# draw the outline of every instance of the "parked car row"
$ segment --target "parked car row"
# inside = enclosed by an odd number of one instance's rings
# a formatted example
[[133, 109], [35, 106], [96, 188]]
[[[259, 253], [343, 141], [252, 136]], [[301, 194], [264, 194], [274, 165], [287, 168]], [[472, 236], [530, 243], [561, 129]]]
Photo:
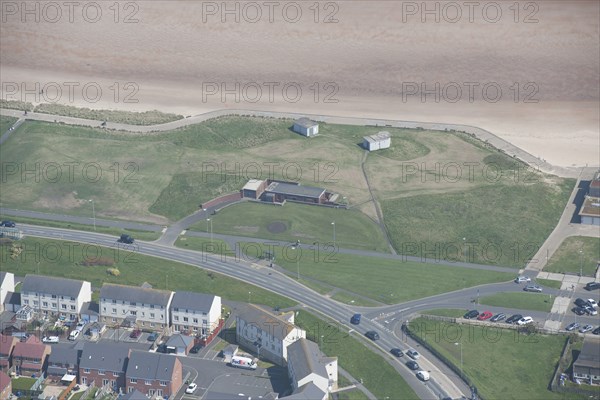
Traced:
[[597, 310], [598, 306], [597, 302], [593, 299], [589, 299], [585, 300], [578, 297], [574, 302], [575, 306], [572, 310], [575, 314], [580, 315], [588, 314], [594, 316], [599, 314]]
[[16, 223], [13, 221], [7, 220], [5, 220], [0, 223], [0, 226], [5, 227], [13, 228], [16, 227]]
[[578, 329], [580, 333], [586, 333], [592, 331], [592, 334], [599, 335], [600, 335], [600, 326], [594, 329], [593, 325], [587, 324], [583, 326], [576, 322], [574, 322], [566, 326], [565, 330], [570, 332]]
[[523, 316], [519, 314], [516, 314], [506, 318], [506, 314], [500, 313], [494, 315], [489, 311], [484, 311], [480, 313], [476, 310], [470, 310], [462, 317], [468, 319], [476, 319], [481, 321], [490, 320], [490, 322], [499, 322], [505, 320], [505, 323], [521, 325], [525, 325], [534, 322], [531, 316]]

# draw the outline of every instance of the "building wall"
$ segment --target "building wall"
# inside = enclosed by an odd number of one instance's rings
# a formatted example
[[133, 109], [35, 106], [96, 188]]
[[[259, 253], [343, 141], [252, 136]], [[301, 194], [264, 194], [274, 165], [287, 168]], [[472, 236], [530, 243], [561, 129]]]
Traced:
[[[182, 331], [189, 330], [198, 335], [209, 335], [218, 327], [221, 316], [221, 298], [217, 295], [210, 309], [208, 310], [192, 310], [180, 309], [176, 311], [172, 308], [172, 322], [175, 330]], [[184, 321], [186, 317], [188, 321]]]
[[80, 292], [76, 300], [77, 314], [79, 315], [81, 312], [83, 305], [83, 303], [91, 301], [92, 291], [91, 287], [91, 283], [87, 281], [84, 281]]
[[6, 296], [8, 292], [14, 292], [14, 274], [10, 273], [6, 273], [5, 278], [0, 287], [0, 312], [4, 311], [4, 303], [6, 300]]
[[100, 374], [98, 370], [91, 369], [86, 373], [84, 368], [79, 368], [79, 383], [89, 385], [93, 382], [95, 382], [96, 387], [100, 387], [104, 386], [104, 381], [107, 380], [110, 386], [116, 389], [117, 392], [120, 389], [125, 389], [125, 372], [118, 372], [119, 376], [115, 376], [113, 372], [105, 371], [104, 374]]
[[136, 383], [132, 383], [131, 378], [126, 378], [126, 388], [125, 392], [128, 393], [132, 392], [136, 389], [142, 393], [149, 395], [151, 391], [153, 395], [161, 396], [167, 398], [174, 396], [182, 385], [183, 383], [183, 374], [182, 365], [180, 361], [176, 358], [172, 377], [170, 381], [162, 382], [166, 385], [161, 385], [160, 380], [150, 380], [147, 385], [145, 380], [137, 379]]
[[303, 377], [298, 381], [296, 377], [292, 377], [292, 381], [295, 389], [304, 385], [308, 383], [313, 382], [320, 389], [325, 392], [329, 392], [328, 387], [328, 379], [312, 372], [309, 376]]
[[[78, 297], [70, 297], [43, 293], [25, 292], [21, 292], [21, 301], [22, 305], [28, 305], [33, 308], [33, 310], [40, 312], [45, 315], [64, 315], [71, 319], [77, 319], [83, 302]], [[90, 299], [91, 297], [91, 290], [90, 292]]]
[[121, 323], [126, 318], [135, 315], [138, 325], [143, 328], [156, 329], [162, 329], [169, 326], [169, 311], [168, 306], [154, 305], [138, 303], [133, 303], [126, 301], [114, 301], [111, 299], [101, 299], [100, 306], [101, 321], [107, 324]]

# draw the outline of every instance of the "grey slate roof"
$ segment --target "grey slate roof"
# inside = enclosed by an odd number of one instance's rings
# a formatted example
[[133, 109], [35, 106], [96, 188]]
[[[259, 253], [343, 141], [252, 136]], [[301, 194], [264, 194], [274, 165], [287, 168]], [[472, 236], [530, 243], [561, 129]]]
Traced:
[[282, 399], [297, 400], [322, 400], [325, 396], [327, 394], [317, 387], [313, 382], [309, 382], [295, 390], [292, 395], [284, 397]]
[[183, 347], [187, 348], [188, 347], [190, 343], [192, 343], [194, 339], [191, 337], [179, 334], [174, 334], [176, 335], [171, 336], [167, 342], [166, 341], [166, 346], [169, 347]]
[[255, 325], [265, 332], [269, 332], [274, 337], [283, 341], [295, 327], [295, 326], [282, 318], [274, 315], [252, 304], [251, 304], [238, 314], [238, 318], [245, 321], [249, 324]]
[[266, 192], [300, 196], [318, 198], [325, 192], [325, 189], [316, 187], [299, 185], [289, 183], [281, 182], [273, 182], [267, 187]]
[[21, 292], [32, 292], [49, 294], [60, 295], [71, 297], [77, 297], [81, 291], [84, 281], [62, 278], [57, 278], [48, 276], [28, 275], [24, 279], [22, 285]]
[[81, 314], [84, 315], [99, 315], [99, 304], [96, 302], [84, 302], [82, 305]]
[[147, 397], [142, 393], [136, 389], [132, 392], [124, 395], [119, 398], [122, 400], [148, 400], [148, 397]]
[[50, 365], [54, 364], [69, 365], [78, 365], [78, 350], [74, 348], [69, 348], [53, 346], [53, 347], [48, 359], [48, 364]]
[[585, 367], [594, 368], [600, 371], [600, 340], [591, 338], [586, 338], [582, 347], [582, 349], [577, 359], [574, 363], [574, 367]]
[[298, 119], [294, 122], [294, 124], [302, 127], [307, 128], [317, 125], [318, 125], [318, 123], [309, 119], [310, 118], [303, 117]]
[[171, 381], [174, 369], [175, 369], [177, 358], [171, 355], [156, 353], [141, 351], [132, 351], [130, 356], [126, 374], [127, 379], [133, 378], [147, 380], [154, 380]]
[[1, 285], [4, 280], [7, 274], [7, 272], [0, 272], [0, 283]]
[[191, 292], [181, 291], [177, 291], [173, 296], [171, 306], [173, 309], [177, 308], [181, 311], [186, 309], [196, 311], [207, 312], [209, 311], [217, 296], [206, 294]]
[[85, 342], [82, 352], [79, 367], [85, 369], [85, 368], [115, 372], [125, 372], [127, 361], [127, 356], [129, 352], [129, 347], [130, 346], [118, 343], [101, 343]]
[[317, 344], [307, 339], [301, 338], [288, 346], [288, 364], [291, 364], [295, 374], [296, 379], [300, 380], [313, 373], [323, 377], [329, 380], [328, 374], [326, 370], [325, 365], [335, 360], [335, 358], [325, 357], [320, 351]]
[[102, 287], [100, 293], [100, 298], [121, 301], [133, 302], [146, 304], [161, 305], [166, 308], [173, 292], [154, 289], [147, 289], [139, 287], [135, 287], [122, 285], [105, 283]]
[[5, 304], [16, 305], [20, 305], [21, 303], [21, 294], [18, 292], [7, 292], [5, 300]]

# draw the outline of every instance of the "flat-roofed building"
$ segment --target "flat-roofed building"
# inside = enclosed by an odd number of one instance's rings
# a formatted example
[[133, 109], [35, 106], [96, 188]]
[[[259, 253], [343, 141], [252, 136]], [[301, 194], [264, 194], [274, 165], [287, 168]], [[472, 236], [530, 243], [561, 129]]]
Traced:
[[382, 131], [373, 135], [363, 137], [363, 147], [368, 150], [371, 151], [382, 149], [389, 148], [391, 144], [391, 140], [390, 133], [386, 131]]
[[311, 137], [317, 135], [319, 131], [319, 126], [317, 122], [313, 121], [306, 117], [302, 117], [295, 121], [293, 127], [293, 131], [307, 137]]

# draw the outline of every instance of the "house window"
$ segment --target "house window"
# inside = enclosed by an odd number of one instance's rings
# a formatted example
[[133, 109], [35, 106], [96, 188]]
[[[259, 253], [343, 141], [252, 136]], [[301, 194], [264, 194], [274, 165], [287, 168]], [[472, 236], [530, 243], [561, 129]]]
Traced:
[[188, 317], [185, 317], [183, 318], [184, 322], [188, 322]]
[[135, 311], [131, 310], [130, 313], [130, 315], [135, 316], [137, 315], [137, 311]]
[[116, 318], [112, 318], [112, 322], [116, 322]]
[[198, 318], [194, 318], [193, 321], [193, 322], [197, 324], [198, 322]]
[[135, 389], [134, 387], [128, 387], [128, 393], [132, 393]]
[[73, 297], [70, 298], [71, 301], [75, 301], [75, 298]]
[[202, 325], [207, 325], [207, 322], [209, 322], [205, 319], [203, 319], [202, 323], [204, 324]]
[[116, 304], [116, 300], [112, 300], [112, 304]]
[[98, 375], [105, 375], [105, 371], [103, 370], [98, 370]]
[[84, 385], [88, 384], [87, 383], [87, 379], [86, 377], [82, 377], [81, 379], [81, 383]]
[[145, 385], [151, 385], [151, 381], [149, 380], [145, 380]]
[[137, 379], [135, 378], [130, 378], [130, 382], [131, 384], [135, 384], [137, 383]]
[[163, 393], [163, 390], [162, 389], [158, 389], [156, 390], [156, 394], [158, 397], [162, 397]]
[[57, 308], [57, 303], [53, 302], [52, 304], [51, 302], [51, 307], [55, 309]]
[[109, 381], [108, 379], [103, 379], [102, 381], [102, 385], [104, 386], [108, 385]]
[[[66, 304], [61, 304], [61, 308], [64, 310], [66, 310], [67, 306]], [[54, 302], [53, 304], [53, 308], [55, 306]]]
[[155, 391], [154, 389], [150, 389], [149, 392], [149, 396], [152, 397], [154, 396]]
[[177, 321], [179, 321], [179, 317], [178, 316], [174, 316], [174, 320]]
[[132, 306], [136, 306], [136, 302], [130, 302], [131, 307]]
[[141, 315], [143, 317], [145, 317], [145, 312], [142, 312]]
[[53, 299], [56, 299], [57, 297], [57, 295], [51, 295], [52, 300]]
[[150, 318], [154, 319], [155, 318], [155, 314], [154, 313], [150, 313]]
[[76, 310], [76, 309], [75, 305], [71, 305], [70, 308], [72, 310]]
[[84, 373], [89, 374], [90, 373], [90, 369], [89, 368], [85, 368], [84, 371]]
[[23, 300], [24, 304], [28, 305], [29, 304], [29, 300], [24, 300], [24, 302]]
[[197, 332], [196, 331], [199, 329], [197, 327], [193, 327], [193, 331]]
[[120, 375], [120, 373], [118, 372], [113, 372], [113, 376], [115, 377], [119, 377]]
[[155, 307], [152, 303], [150, 306], [151, 309], [154, 309]]
[[166, 386], [167, 384], [167, 382], [165, 381], [160, 381], [160, 386]]
[[33, 304], [35, 305], [33, 306], [38, 306], [39, 304], [40, 303], [36, 300], [34, 300]]
[[[48, 302], [44, 302], [46, 301], [42, 302], [43, 307], [48, 307]], [[53, 303], [54, 305], [57, 303]]]

